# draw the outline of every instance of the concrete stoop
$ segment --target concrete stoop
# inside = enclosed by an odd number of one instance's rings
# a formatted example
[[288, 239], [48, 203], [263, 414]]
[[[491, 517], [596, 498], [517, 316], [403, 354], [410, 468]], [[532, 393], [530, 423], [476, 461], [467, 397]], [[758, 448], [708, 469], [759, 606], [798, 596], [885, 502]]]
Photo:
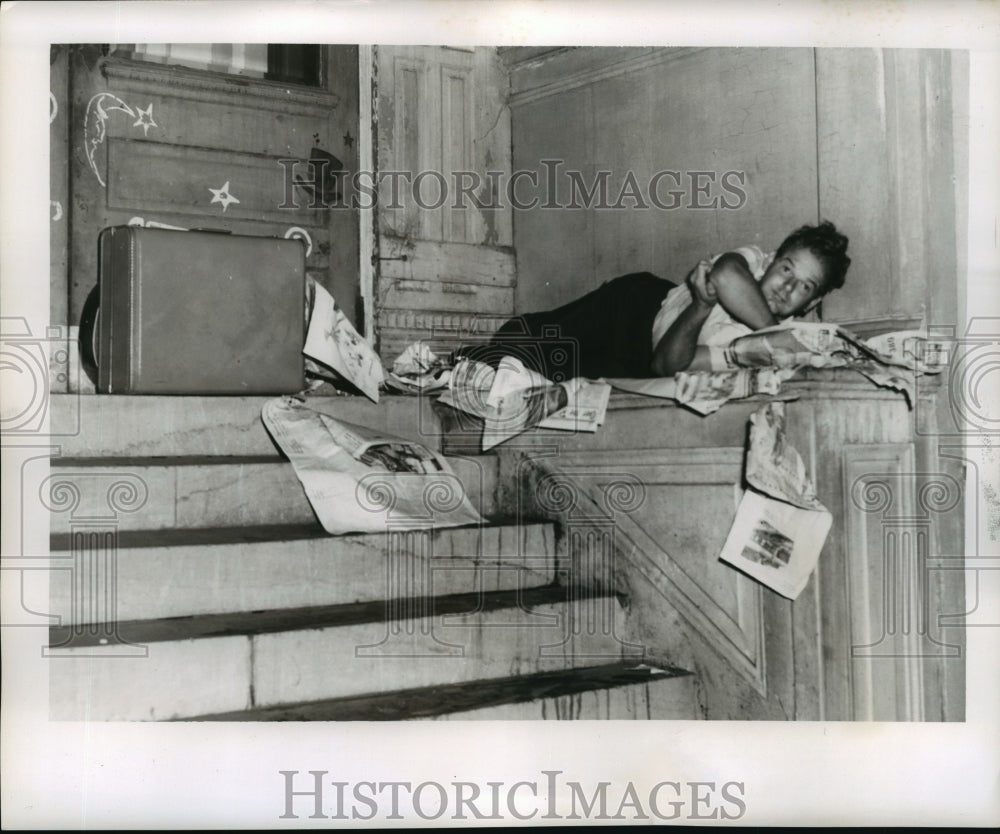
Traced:
[[[291, 466], [280, 455], [257, 418], [263, 401], [257, 398], [66, 397], [54, 399], [53, 425], [77, 426], [52, 460], [47, 487], [52, 493], [50, 603], [63, 624], [50, 630], [50, 717], [55, 720], [325, 720], [592, 718], [696, 718], [693, 680], [686, 672], [646, 657], [642, 647], [629, 644], [624, 603], [613, 595], [586, 593], [561, 582], [553, 523], [496, 518], [497, 466], [493, 457], [449, 458], [472, 503], [491, 521], [483, 526], [329, 537], [319, 526]], [[402, 435], [409, 420], [420, 420], [420, 440], [435, 448], [433, 413], [416, 398], [393, 398], [377, 407], [354, 398], [330, 398], [330, 412]]]

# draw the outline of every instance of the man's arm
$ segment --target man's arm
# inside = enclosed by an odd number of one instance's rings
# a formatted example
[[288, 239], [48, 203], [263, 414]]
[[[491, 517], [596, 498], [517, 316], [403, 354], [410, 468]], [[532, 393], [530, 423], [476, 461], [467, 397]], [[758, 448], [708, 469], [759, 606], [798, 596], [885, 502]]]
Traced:
[[724, 253], [717, 259], [708, 277], [708, 281], [715, 291], [718, 302], [731, 317], [755, 330], [775, 325], [779, 323], [769, 308], [756, 280], [755, 280], [743, 255], [735, 252]]
[[693, 300], [671, 325], [656, 347], [651, 364], [652, 373], [656, 376], [672, 376], [681, 371], [710, 370], [710, 360], [708, 347], [697, 345], [697, 338], [703, 324], [711, 311], [712, 306], [705, 306], [697, 300]]
[[655, 348], [651, 366], [652, 373], [658, 376], [671, 376], [680, 371], [712, 370], [708, 346], [696, 344], [702, 327], [717, 302], [733, 318], [754, 330], [774, 325], [777, 321], [766, 302], [744, 256], [736, 252], [728, 252], [717, 258], [714, 265], [704, 260], [692, 271], [688, 281], [692, 298], [691, 303], [671, 325]]
[[692, 271], [689, 281], [692, 300], [670, 326], [654, 349], [650, 372], [657, 376], [672, 376], [681, 370], [710, 370], [709, 348], [697, 345], [698, 334], [717, 302], [716, 290], [707, 280], [711, 266], [707, 261], [703, 261]]

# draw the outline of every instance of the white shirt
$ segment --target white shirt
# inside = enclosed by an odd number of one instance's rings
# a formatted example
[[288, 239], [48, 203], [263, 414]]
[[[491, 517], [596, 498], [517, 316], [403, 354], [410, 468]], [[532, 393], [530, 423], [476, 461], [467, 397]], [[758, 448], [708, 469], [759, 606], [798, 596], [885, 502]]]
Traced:
[[[697, 345], [726, 346], [735, 339], [753, 332], [750, 328], [736, 321], [724, 310], [721, 304], [715, 304], [699, 332]], [[652, 332], [652, 342], [654, 350], [669, 328], [691, 302], [692, 296], [686, 283], [672, 289], [666, 296], [654, 321]], [[740, 254], [745, 258], [753, 277], [759, 282], [774, 258], [774, 252], [766, 254], [757, 246], [750, 245], [731, 250]], [[710, 259], [713, 264], [724, 253], [720, 253]]]

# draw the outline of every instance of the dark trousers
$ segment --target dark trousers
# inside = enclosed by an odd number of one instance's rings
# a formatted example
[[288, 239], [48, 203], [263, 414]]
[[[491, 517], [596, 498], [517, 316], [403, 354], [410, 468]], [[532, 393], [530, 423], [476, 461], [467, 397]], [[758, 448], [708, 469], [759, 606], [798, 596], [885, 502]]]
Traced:
[[609, 377], [640, 378], [653, 376], [650, 367], [652, 356], [652, 324], [666, 295], [676, 285], [647, 272], [639, 272], [618, 277], [566, 305], [549, 311], [526, 314], [512, 318], [497, 331], [488, 344], [462, 350], [457, 353], [496, 366], [504, 355], [514, 355], [528, 367], [557, 382], [580, 376], [588, 378]]

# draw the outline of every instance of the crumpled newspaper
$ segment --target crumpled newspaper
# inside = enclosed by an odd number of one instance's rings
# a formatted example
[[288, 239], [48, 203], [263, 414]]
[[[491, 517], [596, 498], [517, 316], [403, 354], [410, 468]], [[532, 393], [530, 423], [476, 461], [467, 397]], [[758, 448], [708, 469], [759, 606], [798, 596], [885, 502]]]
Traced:
[[681, 372], [675, 375], [675, 386], [674, 398], [680, 403], [703, 415], [713, 413], [729, 400], [745, 398], [756, 395], [776, 395], [780, 393], [782, 382], [794, 374], [795, 368], [747, 368], [720, 372]]
[[775, 326], [756, 331], [733, 341], [726, 352], [733, 369], [724, 371], [680, 372], [674, 377], [643, 379], [609, 379], [610, 383], [621, 390], [672, 399], [703, 415], [713, 413], [727, 401], [756, 395], [779, 396], [782, 384], [803, 368], [848, 368], [864, 375], [875, 384], [903, 392], [912, 408], [917, 375], [938, 373], [948, 362], [947, 343], [928, 338], [925, 331], [901, 331], [861, 340], [837, 324], [788, 321]]
[[556, 384], [526, 366], [515, 356], [504, 356], [496, 369], [487, 364], [466, 358], [461, 359], [453, 370], [448, 390], [439, 398], [439, 402], [484, 419], [482, 449], [486, 450], [533, 427], [579, 432], [593, 432], [603, 424], [612, 386], [604, 382], [576, 379]]
[[788, 443], [785, 431], [785, 408], [783, 402], [772, 402], [761, 407], [750, 418], [749, 444], [747, 453], [745, 477], [749, 485], [772, 497], [805, 509], [816, 510], [825, 509], [816, 496], [815, 486], [798, 451]]
[[735, 340], [727, 350], [727, 356], [733, 364], [740, 367], [815, 368], [849, 368], [857, 371], [877, 385], [901, 391], [912, 408], [918, 374], [939, 372], [947, 362], [947, 350], [941, 342], [929, 339], [924, 331], [901, 331], [885, 334], [863, 341], [839, 325], [813, 322], [787, 321], [773, 327], [762, 329]]
[[884, 363], [907, 368], [923, 373], [938, 373], [948, 364], [949, 356], [948, 343], [939, 339], [931, 338], [926, 330], [905, 330], [886, 333], [865, 340], [865, 345], [878, 354]]
[[728, 537], [719, 558], [739, 569], [786, 597], [794, 599], [801, 593], [814, 569], [832, 523], [832, 515], [817, 498], [814, 484], [799, 453], [786, 439], [784, 403], [772, 402], [763, 406], [752, 416], [746, 462], [746, 479], [749, 487], [743, 494]]
[[418, 394], [444, 389], [449, 385], [451, 370], [446, 360], [435, 353], [425, 341], [418, 341], [409, 345], [394, 361], [392, 369], [385, 376], [385, 385], [402, 393]]

